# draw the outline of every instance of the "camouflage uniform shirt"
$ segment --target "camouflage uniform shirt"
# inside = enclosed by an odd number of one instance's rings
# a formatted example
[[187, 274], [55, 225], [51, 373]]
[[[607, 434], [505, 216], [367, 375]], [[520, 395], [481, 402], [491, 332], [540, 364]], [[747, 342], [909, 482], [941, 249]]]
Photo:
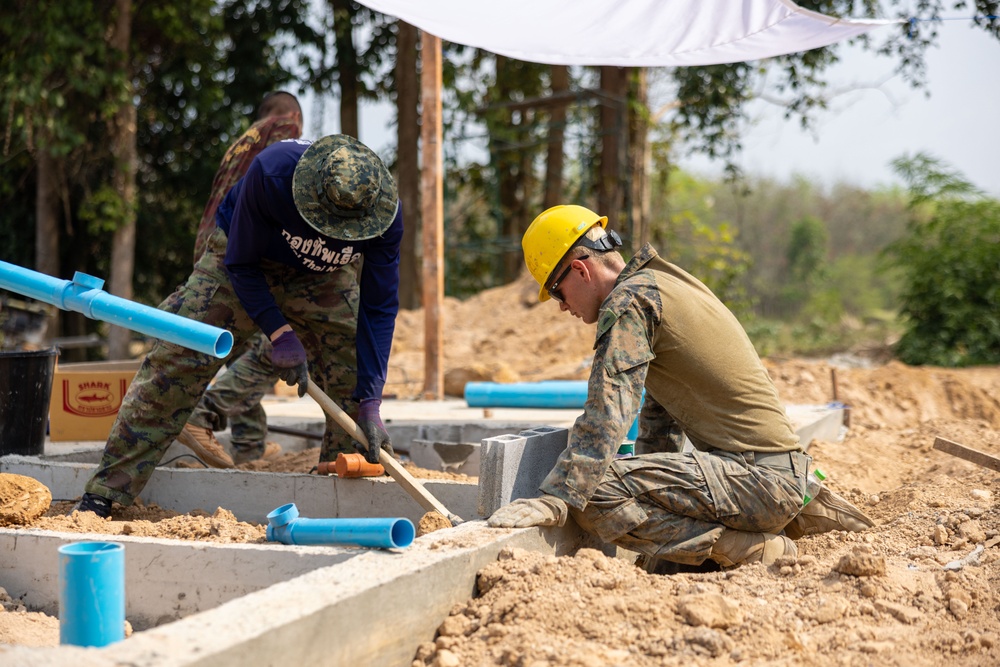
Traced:
[[208, 238], [216, 228], [216, 212], [223, 199], [236, 182], [244, 175], [252, 161], [265, 147], [282, 140], [298, 138], [302, 132], [298, 121], [288, 116], [272, 116], [256, 122], [227, 149], [213, 180], [211, 194], [204, 210], [197, 230], [194, 257], [195, 264], [207, 248]]
[[801, 451], [800, 445], [770, 378], [738, 320], [706, 286], [686, 272], [662, 259], [648, 243], [624, 268], [614, 288], [601, 306], [597, 325], [595, 353], [583, 415], [575, 421], [568, 446], [540, 487], [543, 492], [562, 498], [571, 506], [582, 510], [603, 477], [639, 408], [644, 388], [647, 400], [642, 409], [637, 447], [641, 452], [678, 451], [682, 431], [700, 451], [759, 452]]

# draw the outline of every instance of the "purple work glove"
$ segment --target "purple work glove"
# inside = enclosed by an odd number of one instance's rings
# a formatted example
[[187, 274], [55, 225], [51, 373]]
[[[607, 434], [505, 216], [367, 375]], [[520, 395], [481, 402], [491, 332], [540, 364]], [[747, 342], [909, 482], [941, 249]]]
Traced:
[[308, 382], [308, 373], [305, 349], [293, 331], [287, 331], [272, 342], [272, 363], [277, 376], [291, 386], [298, 385], [298, 396], [302, 397], [306, 393]]
[[390, 456], [394, 456], [390, 438], [381, 420], [379, 412], [382, 399], [373, 398], [361, 400], [358, 415], [358, 425], [368, 441], [369, 447], [365, 453], [365, 457], [368, 462], [374, 464], [379, 462], [379, 449], [385, 449]]

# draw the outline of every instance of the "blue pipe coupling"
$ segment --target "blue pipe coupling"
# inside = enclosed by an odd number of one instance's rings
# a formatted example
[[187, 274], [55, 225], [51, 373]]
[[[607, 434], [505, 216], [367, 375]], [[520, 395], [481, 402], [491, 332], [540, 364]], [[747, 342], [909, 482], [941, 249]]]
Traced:
[[299, 518], [298, 508], [293, 502], [279, 507], [267, 515], [266, 537], [268, 541], [280, 542], [287, 545], [320, 545], [343, 544], [379, 548], [401, 548], [409, 546], [415, 537], [415, 529], [412, 522], [405, 518], [355, 518], [321, 519]]
[[0, 260], [0, 287], [38, 300], [68, 311], [80, 312], [88, 318], [106, 322], [220, 358], [228, 357], [233, 345], [233, 335], [229, 331], [175, 314], [109, 294], [103, 290], [104, 280], [81, 272], [76, 272], [72, 281], [59, 279]]
[[70, 543], [59, 548], [59, 602], [60, 644], [99, 647], [123, 640], [125, 632], [125, 583], [124, 546], [118, 543], [98, 542]]

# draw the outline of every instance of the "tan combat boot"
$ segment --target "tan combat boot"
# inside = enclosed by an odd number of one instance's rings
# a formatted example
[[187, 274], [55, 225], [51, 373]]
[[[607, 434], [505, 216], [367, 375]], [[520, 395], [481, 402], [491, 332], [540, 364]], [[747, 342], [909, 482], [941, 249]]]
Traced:
[[215, 437], [211, 429], [204, 428], [185, 423], [184, 429], [177, 437], [177, 441], [188, 447], [207, 465], [214, 468], [231, 468], [235, 467], [232, 459]]
[[765, 565], [771, 565], [780, 557], [797, 557], [797, 548], [791, 540], [783, 536], [766, 533], [755, 533], [726, 528], [713, 547], [709, 557], [724, 567], [730, 567], [746, 563], [761, 563]]
[[874, 526], [874, 522], [856, 507], [844, 498], [824, 486], [812, 501], [805, 505], [799, 514], [784, 529], [783, 533], [792, 539], [836, 530], [858, 532], [863, 531]]
[[278, 443], [269, 441], [261, 445], [233, 445], [234, 454], [233, 458], [235, 465], [240, 465], [253, 461], [271, 459], [281, 455], [282, 451], [282, 446]]

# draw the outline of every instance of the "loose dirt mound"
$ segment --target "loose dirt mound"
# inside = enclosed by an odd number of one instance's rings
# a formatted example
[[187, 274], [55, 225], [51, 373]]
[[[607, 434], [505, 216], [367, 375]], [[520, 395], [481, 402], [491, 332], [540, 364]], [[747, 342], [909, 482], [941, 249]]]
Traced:
[[48, 488], [36, 480], [26, 476], [8, 473], [0, 473], [0, 526], [28, 525], [50, 508], [51, 494]]

